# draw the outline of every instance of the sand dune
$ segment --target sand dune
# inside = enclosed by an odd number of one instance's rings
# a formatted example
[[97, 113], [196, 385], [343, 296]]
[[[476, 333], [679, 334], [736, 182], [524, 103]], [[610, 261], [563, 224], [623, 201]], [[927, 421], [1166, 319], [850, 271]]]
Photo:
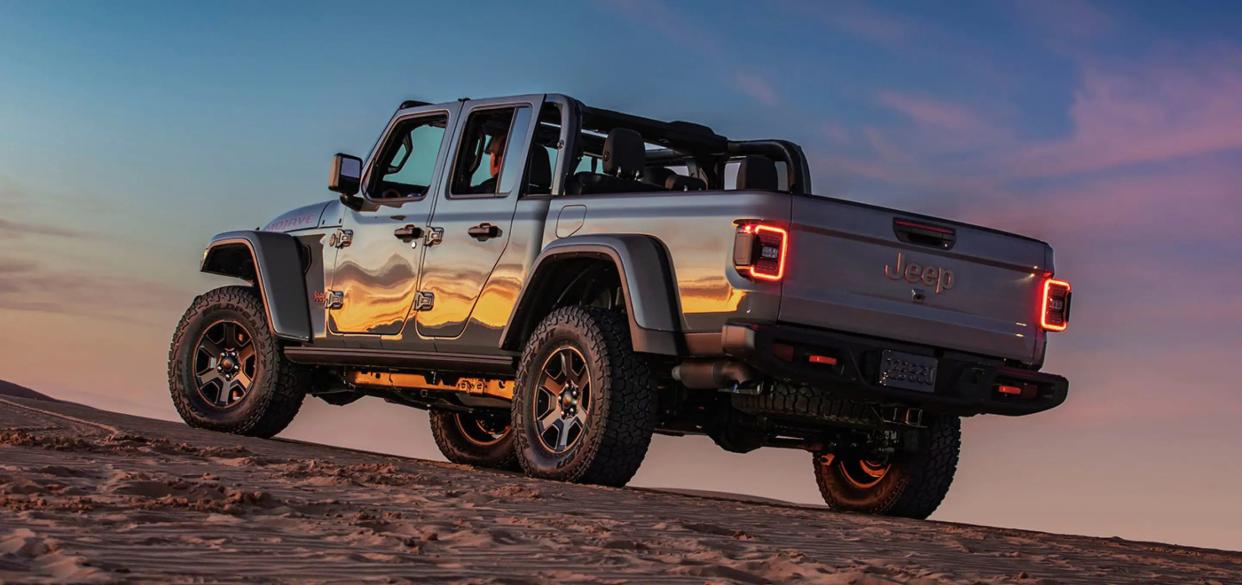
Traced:
[[116, 582], [291, 581], [333, 582], [392, 581], [499, 583], [590, 582], [808, 582], [849, 584], [922, 583], [1242, 583], [1242, 553], [941, 523], [882, 519], [832, 513], [819, 508], [732, 499], [725, 495], [589, 487], [532, 480], [517, 475], [285, 441], [263, 441], [194, 430], [181, 425], [100, 411], [76, 404], [0, 397], [0, 583]]

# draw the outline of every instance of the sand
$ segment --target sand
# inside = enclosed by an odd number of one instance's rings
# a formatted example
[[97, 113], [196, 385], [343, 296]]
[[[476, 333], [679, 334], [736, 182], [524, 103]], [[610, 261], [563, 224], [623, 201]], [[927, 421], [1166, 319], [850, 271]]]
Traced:
[[0, 583], [217, 582], [376, 582], [563, 583], [593, 582], [742, 583], [797, 582], [846, 584], [937, 583], [1242, 583], [1242, 553], [945, 523], [884, 519], [833, 513], [820, 508], [707, 495], [570, 485], [529, 479], [519, 475], [279, 440], [257, 440], [191, 429], [178, 424], [106, 412], [70, 403], [0, 396]]

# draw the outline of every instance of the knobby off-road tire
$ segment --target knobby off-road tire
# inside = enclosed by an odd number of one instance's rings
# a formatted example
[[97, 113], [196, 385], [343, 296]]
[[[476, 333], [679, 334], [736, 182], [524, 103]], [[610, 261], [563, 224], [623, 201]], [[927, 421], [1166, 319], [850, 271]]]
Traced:
[[658, 416], [656, 388], [646, 358], [633, 352], [625, 316], [601, 308], [574, 306], [557, 309], [544, 319], [529, 339], [519, 365], [512, 415], [518, 458], [523, 470], [532, 477], [623, 487], [634, 475], [646, 455]]
[[170, 346], [168, 372], [171, 396], [178, 413], [189, 426], [244, 435], [269, 438], [283, 430], [298, 412], [305, 395], [304, 389], [308, 379], [306, 368], [290, 363], [284, 356], [278, 341], [269, 328], [261, 298], [253, 288], [238, 286], [217, 288], [197, 297], [180, 320]]
[[519, 470], [512, 427], [507, 421], [495, 421], [468, 414], [434, 410], [429, 413], [432, 433], [436, 444], [441, 452], [450, 462], [488, 468], [514, 471]]
[[887, 462], [869, 462], [856, 457], [841, 457], [830, 454], [818, 454], [813, 457], [816, 480], [822, 496], [831, 509], [881, 515], [925, 519], [933, 513], [947, 493], [954, 477], [960, 450], [960, 421], [958, 417], [938, 416], [929, 419], [917, 451], [895, 453]]

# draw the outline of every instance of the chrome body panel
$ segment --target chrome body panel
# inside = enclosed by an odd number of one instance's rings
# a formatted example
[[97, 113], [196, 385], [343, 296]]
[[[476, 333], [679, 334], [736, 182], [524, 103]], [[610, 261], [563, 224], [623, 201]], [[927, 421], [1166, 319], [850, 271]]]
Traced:
[[[1037, 364], [1042, 361], [1046, 334], [1038, 325], [1043, 277], [1052, 273], [1051, 248], [1044, 242], [931, 217], [926, 220], [954, 229], [956, 240], [949, 250], [900, 242], [894, 231], [894, 218], [918, 217], [899, 211], [819, 197], [794, 197], [789, 254], [779, 321], [881, 337], [898, 337], [907, 341]], [[903, 277], [907, 269], [932, 268], [926, 283], [912, 271], [910, 279]], [[946, 279], [933, 276], [951, 274], [951, 288], [945, 289]]]
[[[776, 320], [781, 300], [781, 283], [754, 281], [739, 274], [730, 263], [737, 222], [741, 220], [764, 220], [781, 224], [789, 221], [792, 197], [788, 194], [769, 192], [706, 191], [678, 193], [661, 192], [632, 194], [568, 196], [554, 198], [544, 236], [543, 248], [557, 242], [556, 221], [565, 207], [585, 206], [584, 220], [570, 239], [588, 236], [632, 234], [651, 238], [664, 248], [673, 281], [677, 314], [675, 321], [677, 330], [683, 333], [709, 332], [718, 334], [728, 319]], [[653, 270], [653, 266], [637, 266], [638, 271]]]
[[[520, 174], [525, 167], [529, 141], [538, 122], [538, 112], [543, 102], [543, 96], [524, 97], [489, 100], [473, 100], [463, 105], [448, 151], [455, 154], [463, 140], [470, 114], [482, 110], [517, 107], [505, 157], [505, 170], [500, 176], [502, 192], [495, 195], [453, 195], [449, 193], [449, 173], [444, 173], [437, 181], [438, 192], [429, 225], [443, 230], [443, 239], [439, 244], [427, 247], [424, 253], [421, 290], [435, 295], [432, 308], [417, 312], [413, 317], [418, 337], [445, 339], [436, 343], [437, 347], [450, 346], [455, 350], [472, 341], [451, 342], [463, 334], [472, 315], [479, 313], [477, 320], [487, 323], [496, 319], [492, 316], [503, 304], [496, 301], [481, 302], [482, 293], [510, 242], [520, 180], [510, 180], [511, 164]], [[498, 227], [500, 236], [479, 240], [466, 233], [471, 227], [485, 222]], [[451, 157], [445, 164], [446, 168], [452, 165]], [[402, 340], [412, 337], [407, 331]], [[496, 350], [493, 342], [488, 349]]]

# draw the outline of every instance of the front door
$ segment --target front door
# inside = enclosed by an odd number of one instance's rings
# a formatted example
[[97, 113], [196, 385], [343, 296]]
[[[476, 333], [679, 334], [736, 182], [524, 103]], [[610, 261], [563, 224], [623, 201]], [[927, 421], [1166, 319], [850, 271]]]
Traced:
[[487, 307], [476, 307], [479, 296], [507, 245], [525, 166], [528, 143], [536, 123], [542, 98], [471, 101], [463, 106], [454, 141], [454, 155], [445, 182], [445, 189], [436, 204], [429, 226], [443, 235], [441, 242], [425, 250], [421, 290], [431, 305], [417, 312], [417, 330], [420, 336], [436, 338], [437, 349], [452, 347], [453, 343], [445, 338], [460, 337], [472, 313], [486, 312]]
[[[454, 103], [450, 109], [434, 106], [416, 109], [394, 119], [377, 150], [373, 154], [363, 181], [364, 204], [358, 210], [346, 209], [333, 243], [339, 248], [330, 290], [329, 307], [329, 330], [335, 334], [361, 334], [367, 336], [395, 335], [402, 331], [418, 290], [419, 270], [424, 245], [423, 234], [442, 183], [441, 173], [447, 153], [446, 147], [459, 105]], [[360, 346], [380, 346], [378, 338], [368, 341], [365, 337], [358, 340]]]

